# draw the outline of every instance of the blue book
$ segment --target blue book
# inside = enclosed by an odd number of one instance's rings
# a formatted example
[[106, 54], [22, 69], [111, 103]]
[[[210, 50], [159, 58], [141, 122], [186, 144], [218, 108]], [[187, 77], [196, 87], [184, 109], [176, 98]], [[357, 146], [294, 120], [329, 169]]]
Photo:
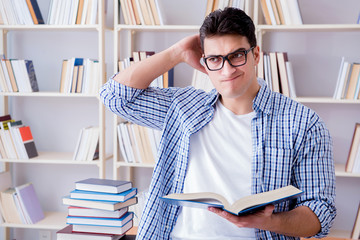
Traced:
[[115, 201], [123, 202], [133, 197], [137, 194], [137, 188], [130, 188], [132, 189], [119, 193], [107, 193], [88, 191], [78, 190], [76, 189], [72, 191], [71, 190], [70, 198], [83, 199], [98, 200]]
[[25, 64], [29, 78], [32, 91], [34, 92], [38, 92], [39, 90], [38, 84], [36, 76], [34, 67], [33, 62], [32, 60], [25, 60]]
[[114, 180], [107, 179], [93, 178], [89, 178], [84, 180], [78, 181], [75, 183], [75, 187], [77, 190], [92, 191], [98, 192], [113, 193], [119, 193], [125, 191], [126, 191], [132, 188], [132, 184], [130, 181]]
[[126, 207], [133, 205], [137, 203], [137, 197], [133, 197], [123, 202], [115, 201], [96, 200], [82, 199], [78, 199], [72, 198], [69, 196], [65, 196], [62, 200], [63, 204], [71, 206], [88, 208], [99, 209], [113, 211]]
[[131, 212], [126, 212], [122, 217], [118, 218], [101, 218], [87, 217], [67, 216], [67, 224], [72, 224], [89, 225], [104, 226], [121, 227], [131, 220], [133, 219], [134, 214]]
[[233, 214], [239, 216], [247, 214], [252, 213], [265, 208], [265, 206], [295, 199], [300, 196], [304, 192], [299, 189], [290, 185], [288, 186], [266, 192], [261, 193], [247, 196], [243, 197], [231, 204], [222, 196], [218, 194], [209, 192], [197, 193], [170, 194], [160, 198], [165, 202], [170, 204], [175, 205], [186, 207], [202, 208], [206, 209], [209, 207], [213, 207], [220, 208]]
[[34, 24], [44, 24], [44, 20], [41, 13], [40, 9], [38, 5], [37, 0], [26, 0], [29, 10], [31, 14], [32, 19], [33, 19]]

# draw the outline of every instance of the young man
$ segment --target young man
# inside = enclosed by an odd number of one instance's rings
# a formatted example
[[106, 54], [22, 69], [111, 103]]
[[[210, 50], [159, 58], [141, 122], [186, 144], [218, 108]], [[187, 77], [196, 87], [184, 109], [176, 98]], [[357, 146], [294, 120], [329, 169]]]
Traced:
[[[335, 191], [334, 168], [331, 137], [322, 120], [311, 110], [278, 93], [271, 92], [262, 79], [257, 79], [255, 69], [259, 61], [259, 48], [256, 43], [254, 23], [244, 12], [238, 9], [227, 8], [210, 14], [205, 20], [200, 30], [200, 36], [187, 37], [165, 50], [113, 76], [101, 89], [101, 97], [105, 105], [113, 112], [134, 123], [162, 130], [162, 137], [158, 157], [149, 191], [149, 195], [139, 227], [138, 239], [294, 239], [294, 237], [324, 236], [328, 233], [336, 214], [334, 203]], [[244, 196], [280, 188], [291, 184], [306, 192], [295, 201], [279, 204], [275, 206], [269, 205], [263, 210], [250, 215], [239, 217], [214, 208], [207, 210], [172, 206], [162, 202], [159, 197], [170, 193], [208, 191], [220, 193], [232, 201]], [[191, 87], [162, 89], [149, 87], [151, 81], [181, 62], [185, 62], [195, 68], [208, 74], [215, 88], [209, 93]]]

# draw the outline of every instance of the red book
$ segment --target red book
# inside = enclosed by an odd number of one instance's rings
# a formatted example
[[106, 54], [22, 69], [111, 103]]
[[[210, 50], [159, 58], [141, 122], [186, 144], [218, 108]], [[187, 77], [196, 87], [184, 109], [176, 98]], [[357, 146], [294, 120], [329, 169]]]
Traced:
[[38, 154], [33, 137], [29, 126], [24, 126], [19, 128], [20, 134], [22, 138], [22, 140], [25, 146], [25, 148], [29, 158], [32, 158], [38, 156]]

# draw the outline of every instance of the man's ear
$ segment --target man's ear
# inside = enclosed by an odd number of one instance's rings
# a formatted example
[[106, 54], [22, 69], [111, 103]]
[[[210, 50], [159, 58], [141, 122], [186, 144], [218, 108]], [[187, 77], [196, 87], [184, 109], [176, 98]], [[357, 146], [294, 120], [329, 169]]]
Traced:
[[261, 47], [257, 46], [253, 49], [254, 61], [256, 65], [259, 63], [260, 57], [260, 48]]

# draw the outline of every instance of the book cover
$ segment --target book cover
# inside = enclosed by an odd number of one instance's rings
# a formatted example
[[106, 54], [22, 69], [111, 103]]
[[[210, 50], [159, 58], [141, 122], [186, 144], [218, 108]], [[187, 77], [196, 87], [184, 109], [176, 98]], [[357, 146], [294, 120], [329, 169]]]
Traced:
[[33, 158], [38, 156], [38, 152], [32, 135], [31, 130], [29, 126], [24, 126], [19, 128], [20, 134], [26, 150], [27, 154], [29, 158]]
[[78, 190], [92, 191], [110, 193], [119, 193], [128, 190], [132, 188], [132, 182], [128, 181], [118, 180], [105, 179], [95, 178], [90, 178], [75, 182], [75, 188]]
[[137, 194], [137, 188], [132, 188], [132, 189], [119, 193], [105, 193], [90, 191], [76, 190], [71, 191], [70, 196], [71, 198], [80, 199], [99, 200], [112, 201], [116, 201], [123, 202], [133, 197]]
[[125, 234], [128, 230], [132, 228], [133, 224], [133, 221], [131, 220], [128, 222], [120, 227], [107, 226], [103, 226], [85, 225], [73, 225], [73, 232], [79, 232], [98, 233], [117, 234]]
[[41, 13], [40, 9], [38, 5], [37, 0], [26, 0], [26, 2], [28, 6], [32, 19], [35, 25], [36, 24], [44, 24], [44, 20]]
[[126, 207], [113, 211], [104, 210], [98, 209], [87, 208], [81, 207], [69, 206], [68, 209], [68, 215], [71, 216], [93, 217], [115, 218], [119, 218], [125, 214], [128, 210], [128, 207]]
[[134, 214], [132, 212], [128, 212], [119, 218], [104, 218], [88, 217], [68, 216], [67, 217], [67, 224], [74, 224], [72, 225], [79, 224], [89, 225], [106, 226], [120, 227], [122, 226], [128, 222], [133, 219]]
[[32, 183], [28, 183], [23, 185], [22, 185], [15, 188], [16, 192], [18, 196], [23, 210], [24, 210], [25, 216], [27, 216], [30, 221], [31, 225], [41, 220], [45, 217], [39, 200], [36, 194], [34, 187]]
[[69, 197], [71, 196], [66, 196], [62, 198], [64, 206], [65, 205], [67, 205], [81, 207], [98, 209], [114, 211], [119, 209], [133, 205], [137, 203], [137, 197], [134, 197], [127, 200], [123, 202], [115, 201], [94, 200], [82, 199], [74, 199]]
[[57, 240], [106, 240], [117, 240], [121, 239], [124, 235], [124, 234], [119, 235], [111, 234], [88, 233], [86, 232], [73, 232], [73, 225], [69, 225], [64, 228], [56, 232], [56, 234]]
[[31, 87], [31, 90], [34, 92], [38, 92], [39, 90], [38, 84], [36, 76], [34, 67], [33, 62], [32, 60], [25, 60], [25, 64], [29, 79]]
[[291, 185], [266, 192], [261, 193], [247, 196], [240, 199], [231, 204], [222, 196], [218, 194], [209, 192], [197, 193], [170, 194], [160, 198], [165, 202], [174, 205], [189, 207], [202, 208], [215, 207], [220, 208], [231, 213], [235, 215], [243, 215], [247, 214], [263, 209], [267, 205], [271, 204], [275, 204], [294, 199], [300, 196], [304, 192], [299, 189]]

